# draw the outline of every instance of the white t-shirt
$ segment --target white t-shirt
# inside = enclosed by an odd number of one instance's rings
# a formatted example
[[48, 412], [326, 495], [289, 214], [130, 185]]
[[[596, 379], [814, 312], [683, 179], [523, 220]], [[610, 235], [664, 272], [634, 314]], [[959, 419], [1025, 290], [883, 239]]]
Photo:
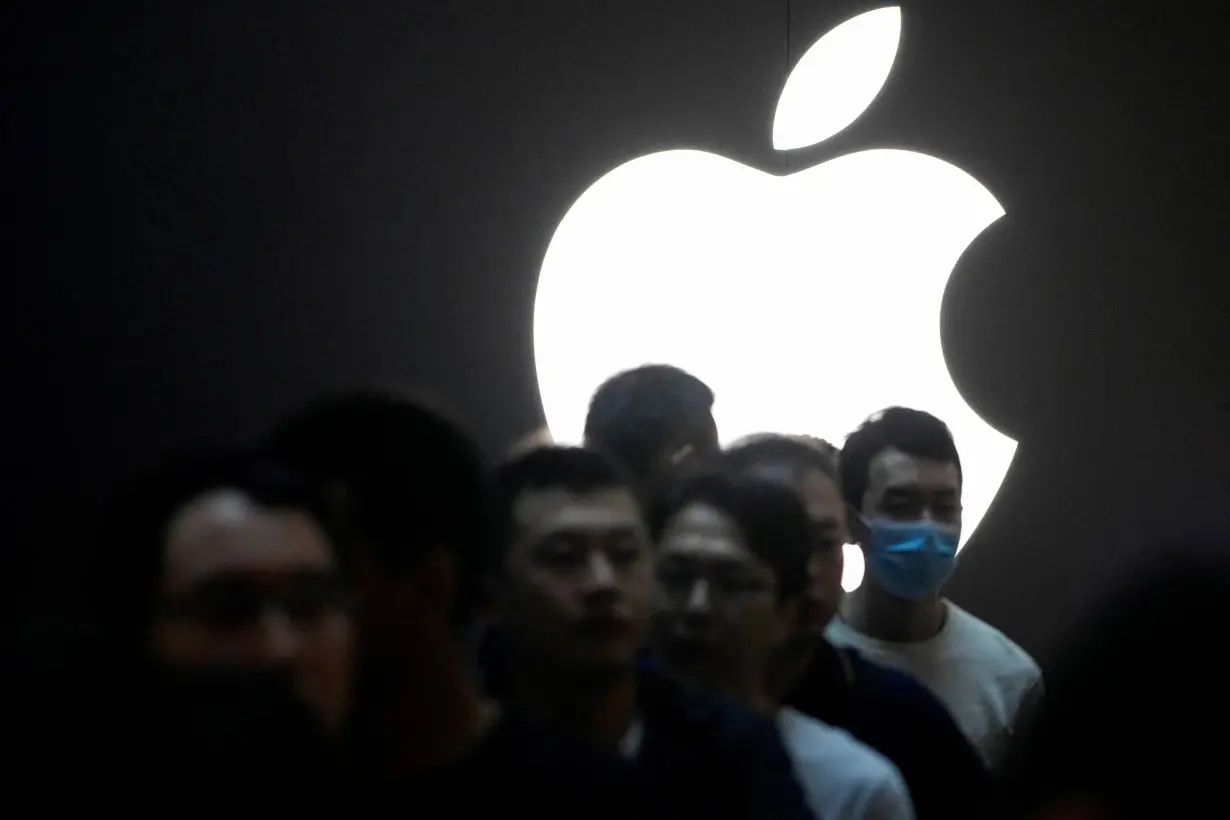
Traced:
[[838, 617], [830, 626], [826, 635], [834, 644], [853, 647], [872, 661], [907, 672], [924, 684], [945, 704], [960, 727], [993, 769], [999, 765], [1021, 715], [1032, 709], [1043, 693], [1040, 667], [1026, 652], [998, 630], [948, 601], [944, 601], [948, 611], [946, 621], [940, 632], [929, 640], [913, 643], [899, 643], [877, 640], [856, 631]]
[[809, 717], [788, 706], [778, 711], [776, 721], [785, 747], [792, 761], [797, 779], [815, 816], [827, 820], [913, 820], [914, 814], [906, 785], [896, 767], [885, 758], [844, 731]]

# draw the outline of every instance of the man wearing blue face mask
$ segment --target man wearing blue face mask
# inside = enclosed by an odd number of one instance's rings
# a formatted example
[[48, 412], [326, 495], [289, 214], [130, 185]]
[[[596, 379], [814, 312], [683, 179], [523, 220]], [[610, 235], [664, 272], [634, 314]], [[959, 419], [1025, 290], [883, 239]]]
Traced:
[[840, 460], [841, 493], [854, 513], [851, 524], [866, 559], [865, 583], [844, 602], [842, 615], [829, 626], [828, 638], [836, 644], [854, 647], [873, 660], [909, 672], [934, 692], [993, 769], [999, 763], [1020, 720], [1042, 695], [1040, 668], [1027, 653], [998, 630], [941, 597], [942, 588], [954, 569], [961, 524], [961, 465], [950, 431], [940, 419], [920, 411], [895, 406], [873, 416], [848, 438]]

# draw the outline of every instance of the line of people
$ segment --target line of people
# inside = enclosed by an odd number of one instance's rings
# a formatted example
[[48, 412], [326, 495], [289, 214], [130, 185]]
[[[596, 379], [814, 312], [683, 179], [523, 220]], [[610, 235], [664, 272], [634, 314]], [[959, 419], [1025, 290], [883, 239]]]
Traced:
[[[956, 556], [961, 510], [961, 460], [945, 424], [924, 412], [895, 407], [868, 418], [841, 449], [807, 437], [763, 434], [721, 449], [708, 386], [678, 368], [654, 364], [613, 376], [594, 393], [582, 448], [527, 441], [491, 471], [468, 435], [427, 403], [364, 390], [328, 396], [283, 420], [258, 447], [175, 458], [135, 480], [112, 505], [93, 582], [95, 620], [58, 635], [31, 635], [15, 656], [8, 736], [19, 744], [32, 781], [49, 773], [112, 785], [141, 779], [211, 797], [261, 791], [318, 805], [362, 784], [397, 796], [417, 815], [466, 817], [518, 809], [550, 817], [928, 819], [996, 816], [996, 776], [1043, 699], [1039, 667], [1003, 634], [941, 596]], [[850, 541], [863, 548], [868, 576], [856, 593], [841, 592], [843, 546]]]

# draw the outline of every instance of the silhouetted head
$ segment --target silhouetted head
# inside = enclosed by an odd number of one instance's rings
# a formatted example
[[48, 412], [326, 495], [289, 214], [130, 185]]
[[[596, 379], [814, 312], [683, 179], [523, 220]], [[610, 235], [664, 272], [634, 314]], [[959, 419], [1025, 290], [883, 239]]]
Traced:
[[653, 363], [616, 374], [601, 385], [591, 399], [585, 423], [585, 440], [587, 445], [611, 454], [629, 470], [640, 486], [643, 500], [651, 498], [683, 471], [715, 454], [719, 448], [717, 430], [712, 414], [714, 394], [704, 382], [679, 368]]
[[783, 484], [799, 494], [814, 529], [814, 550], [809, 565], [809, 583], [804, 605], [801, 609], [797, 637], [801, 643], [809, 644], [820, 638], [832, 617], [837, 613], [842, 598], [843, 548], [850, 538], [847, 510], [838, 486], [838, 450], [829, 443], [808, 437], [762, 434], [744, 439], [731, 446], [723, 456], [723, 463], [735, 471], [754, 477]]
[[796, 493], [780, 484], [730, 473], [701, 473], [684, 480], [665, 499], [653, 514], [658, 553], [658, 575], [663, 603], [655, 624], [655, 646], [671, 670], [704, 686], [736, 696], [763, 700], [769, 661], [792, 636], [808, 583], [808, 563], [814, 550], [814, 530]]
[[1216, 750], [1230, 723], [1224, 684], [1224, 662], [1220, 650], [1230, 629], [1230, 540], [1214, 539], [1170, 546], [1168, 558], [1107, 599], [1081, 627], [1048, 676], [1047, 694], [1035, 719], [1013, 747], [1004, 766], [1006, 817], [1063, 818], [1082, 820], [1203, 816], [1222, 799], [1224, 756]]
[[376, 585], [364, 592], [374, 611], [381, 593], [397, 586], [397, 605], [418, 620], [453, 626], [460, 635], [471, 627], [479, 606], [479, 587], [489, 559], [491, 539], [491, 494], [485, 463], [471, 438], [441, 412], [419, 402], [381, 391], [356, 391], [325, 396], [285, 419], [270, 436], [273, 450], [320, 482], [364, 572], [362, 582]]
[[432, 766], [464, 748], [479, 704], [470, 646], [481, 612], [480, 584], [486, 574], [492, 539], [492, 499], [487, 468], [472, 438], [442, 413], [421, 402], [381, 391], [356, 391], [324, 396], [283, 421], [270, 437], [274, 450], [322, 483], [355, 556], [359, 658], [355, 709], [350, 731], [353, 754], [363, 775], [379, 778]]
[[567, 675], [616, 675], [630, 669], [644, 640], [653, 603], [654, 584], [649, 534], [630, 479], [610, 457], [588, 449], [550, 446], [529, 451], [504, 464], [496, 474], [503, 524], [502, 554], [495, 577], [500, 613], [512, 639], [524, 650]]

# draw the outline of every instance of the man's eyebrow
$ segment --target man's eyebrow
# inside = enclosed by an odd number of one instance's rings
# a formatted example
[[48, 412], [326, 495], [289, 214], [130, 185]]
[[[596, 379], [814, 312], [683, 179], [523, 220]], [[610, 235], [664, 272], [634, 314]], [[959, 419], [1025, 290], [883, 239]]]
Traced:
[[596, 526], [588, 526], [580, 524], [573, 524], [560, 526], [541, 532], [539, 540], [547, 540], [558, 538], [573, 539], [600, 536], [636, 534], [639, 530], [637, 525], [631, 523]]

